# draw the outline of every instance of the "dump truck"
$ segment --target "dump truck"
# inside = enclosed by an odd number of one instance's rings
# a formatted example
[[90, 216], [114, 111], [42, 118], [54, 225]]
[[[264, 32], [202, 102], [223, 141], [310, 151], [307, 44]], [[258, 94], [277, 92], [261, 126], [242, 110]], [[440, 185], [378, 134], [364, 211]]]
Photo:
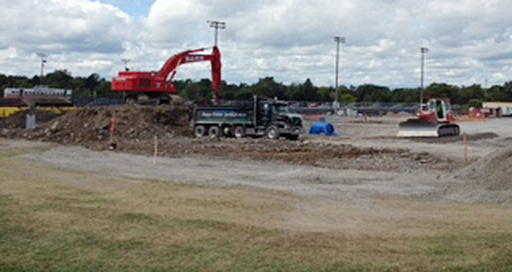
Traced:
[[223, 105], [201, 106], [194, 106], [193, 119], [194, 133], [196, 137], [208, 137], [212, 138], [225, 137], [229, 137], [242, 138], [246, 136], [259, 137], [265, 137], [271, 139], [278, 139], [282, 137], [292, 140], [297, 140], [304, 131], [302, 116], [289, 112], [289, 104], [284, 101], [259, 97], [255, 96], [252, 101], [248, 101], [231, 103], [224, 103]]

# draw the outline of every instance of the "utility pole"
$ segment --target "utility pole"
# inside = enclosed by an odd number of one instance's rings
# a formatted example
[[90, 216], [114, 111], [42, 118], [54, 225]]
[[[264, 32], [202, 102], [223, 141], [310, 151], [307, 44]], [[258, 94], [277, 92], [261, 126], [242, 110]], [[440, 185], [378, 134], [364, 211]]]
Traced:
[[127, 65], [131, 60], [132, 59], [122, 59], [121, 61], [124, 63], [125, 71], [129, 71], [129, 69]]
[[226, 27], [226, 26], [225, 22], [215, 21], [208, 21], [206, 22], [210, 24], [210, 27], [215, 29], [214, 36], [214, 45], [217, 46], [218, 44], [218, 30], [221, 29], [225, 29]]
[[37, 54], [41, 59], [41, 68], [40, 83], [41, 87], [43, 84], [44, 69], [44, 65], [47, 61], [46, 59], [47, 55], [42, 53], [37, 53]]
[[336, 94], [334, 106], [335, 109], [338, 109], [340, 104], [339, 99], [339, 74], [339, 57], [340, 45], [341, 43], [345, 43], [345, 37], [336, 36], [335, 35], [334, 40], [337, 44], [336, 59], [336, 73], [335, 84]]
[[421, 69], [420, 82], [421, 86], [420, 95], [420, 108], [422, 104], [423, 106], [424, 94], [424, 70], [425, 54], [429, 52], [429, 49], [425, 47], [422, 47], [421, 50]]

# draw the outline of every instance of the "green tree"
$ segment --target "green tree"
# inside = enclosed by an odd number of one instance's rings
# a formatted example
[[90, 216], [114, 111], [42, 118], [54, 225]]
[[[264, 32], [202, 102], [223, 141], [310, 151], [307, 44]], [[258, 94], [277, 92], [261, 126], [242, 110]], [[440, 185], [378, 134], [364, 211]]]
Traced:
[[[452, 103], [459, 103], [461, 102], [460, 95], [460, 88], [456, 86], [451, 85], [444, 83], [432, 83], [427, 89], [425, 93], [425, 100], [433, 98], [449, 98]], [[464, 102], [466, 103], [470, 100], [468, 100]]]
[[481, 86], [476, 84], [474, 84], [468, 87], [462, 87], [460, 90], [460, 96], [458, 100], [459, 101], [451, 101], [454, 103], [462, 104], [466, 104], [470, 102], [472, 100], [483, 100], [484, 96], [484, 92]]
[[254, 94], [264, 96], [271, 98], [278, 97], [276, 98], [283, 99], [284, 97], [284, 92], [282, 87], [281, 84], [276, 82], [273, 77], [264, 77], [266, 78], [261, 79], [252, 87]]
[[73, 87], [72, 82], [73, 78], [70, 73], [66, 70], [57, 70], [53, 72], [48, 74], [44, 77], [44, 84], [50, 87], [57, 88], [71, 88]]
[[487, 90], [488, 98], [487, 100], [492, 101], [506, 101], [506, 99], [505, 90], [503, 86], [495, 85], [493, 86]]
[[359, 102], [391, 102], [392, 98], [392, 94], [388, 87], [384, 87], [378, 86], [370, 84], [366, 84], [362, 85], [357, 88], [355, 96]]
[[[325, 102], [331, 102], [335, 100], [336, 92], [334, 88], [330, 87], [321, 87], [317, 89], [318, 100]], [[341, 91], [340, 89], [340, 93], [344, 93]]]
[[241, 85], [241, 87], [235, 94], [235, 99], [240, 100], [247, 100], [252, 99], [254, 95], [250, 87], [246, 85]]
[[91, 97], [94, 96], [93, 93], [96, 88], [101, 82], [101, 78], [99, 75], [99, 74], [94, 73], [85, 79], [84, 85], [85, 89], [89, 92]]
[[357, 102], [357, 98], [352, 95], [348, 93], [344, 94], [343, 94], [340, 99], [340, 103], [343, 105], [352, 104], [350, 103], [355, 103]]
[[504, 94], [503, 95], [504, 100], [502, 101], [512, 101], [512, 81], [508, 81], [510, 82], [506, 82], [503, 87]]

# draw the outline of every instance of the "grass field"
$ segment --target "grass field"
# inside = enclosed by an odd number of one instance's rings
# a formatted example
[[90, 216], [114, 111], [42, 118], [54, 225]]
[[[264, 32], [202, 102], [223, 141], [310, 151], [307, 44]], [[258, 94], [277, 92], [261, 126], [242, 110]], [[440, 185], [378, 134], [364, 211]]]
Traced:
[[[134, 180], [94, 173], [75, 172], [31, 163], [15, 156], [27, 152], [41, 152], [45, 148], [34, 148], [23, 150], [4, 150], [0, 150], [0, 271], [512, 271], [512, 205], [473, 205], [438, 203], [431, 204], [387, 199], [376, 200], [382, 209], [377, 216], [366, 208], [360, 208], [326, 200], [246, 188], [212, 188], [170, 184], [159, 182]], [[324, 220], [330, 216], [336, 217], [335, 223], [317, 230], [314, 220]], [[335, 227], [346, 218], [347, 223], [357, 222], [356, 226], [349, 229]], [[402, 210], [406, 210], [408, 215], [392, 218]]]

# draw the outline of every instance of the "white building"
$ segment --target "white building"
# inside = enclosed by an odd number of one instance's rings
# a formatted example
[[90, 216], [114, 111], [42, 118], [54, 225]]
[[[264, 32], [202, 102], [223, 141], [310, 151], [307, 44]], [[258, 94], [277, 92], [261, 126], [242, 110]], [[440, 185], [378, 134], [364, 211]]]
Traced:
[[496, 111], [496, 115], [497, 117], [504, 116], [512, 116], [512, 102], [483, 102], [483, 108], [486, 108], [493, 109]]

